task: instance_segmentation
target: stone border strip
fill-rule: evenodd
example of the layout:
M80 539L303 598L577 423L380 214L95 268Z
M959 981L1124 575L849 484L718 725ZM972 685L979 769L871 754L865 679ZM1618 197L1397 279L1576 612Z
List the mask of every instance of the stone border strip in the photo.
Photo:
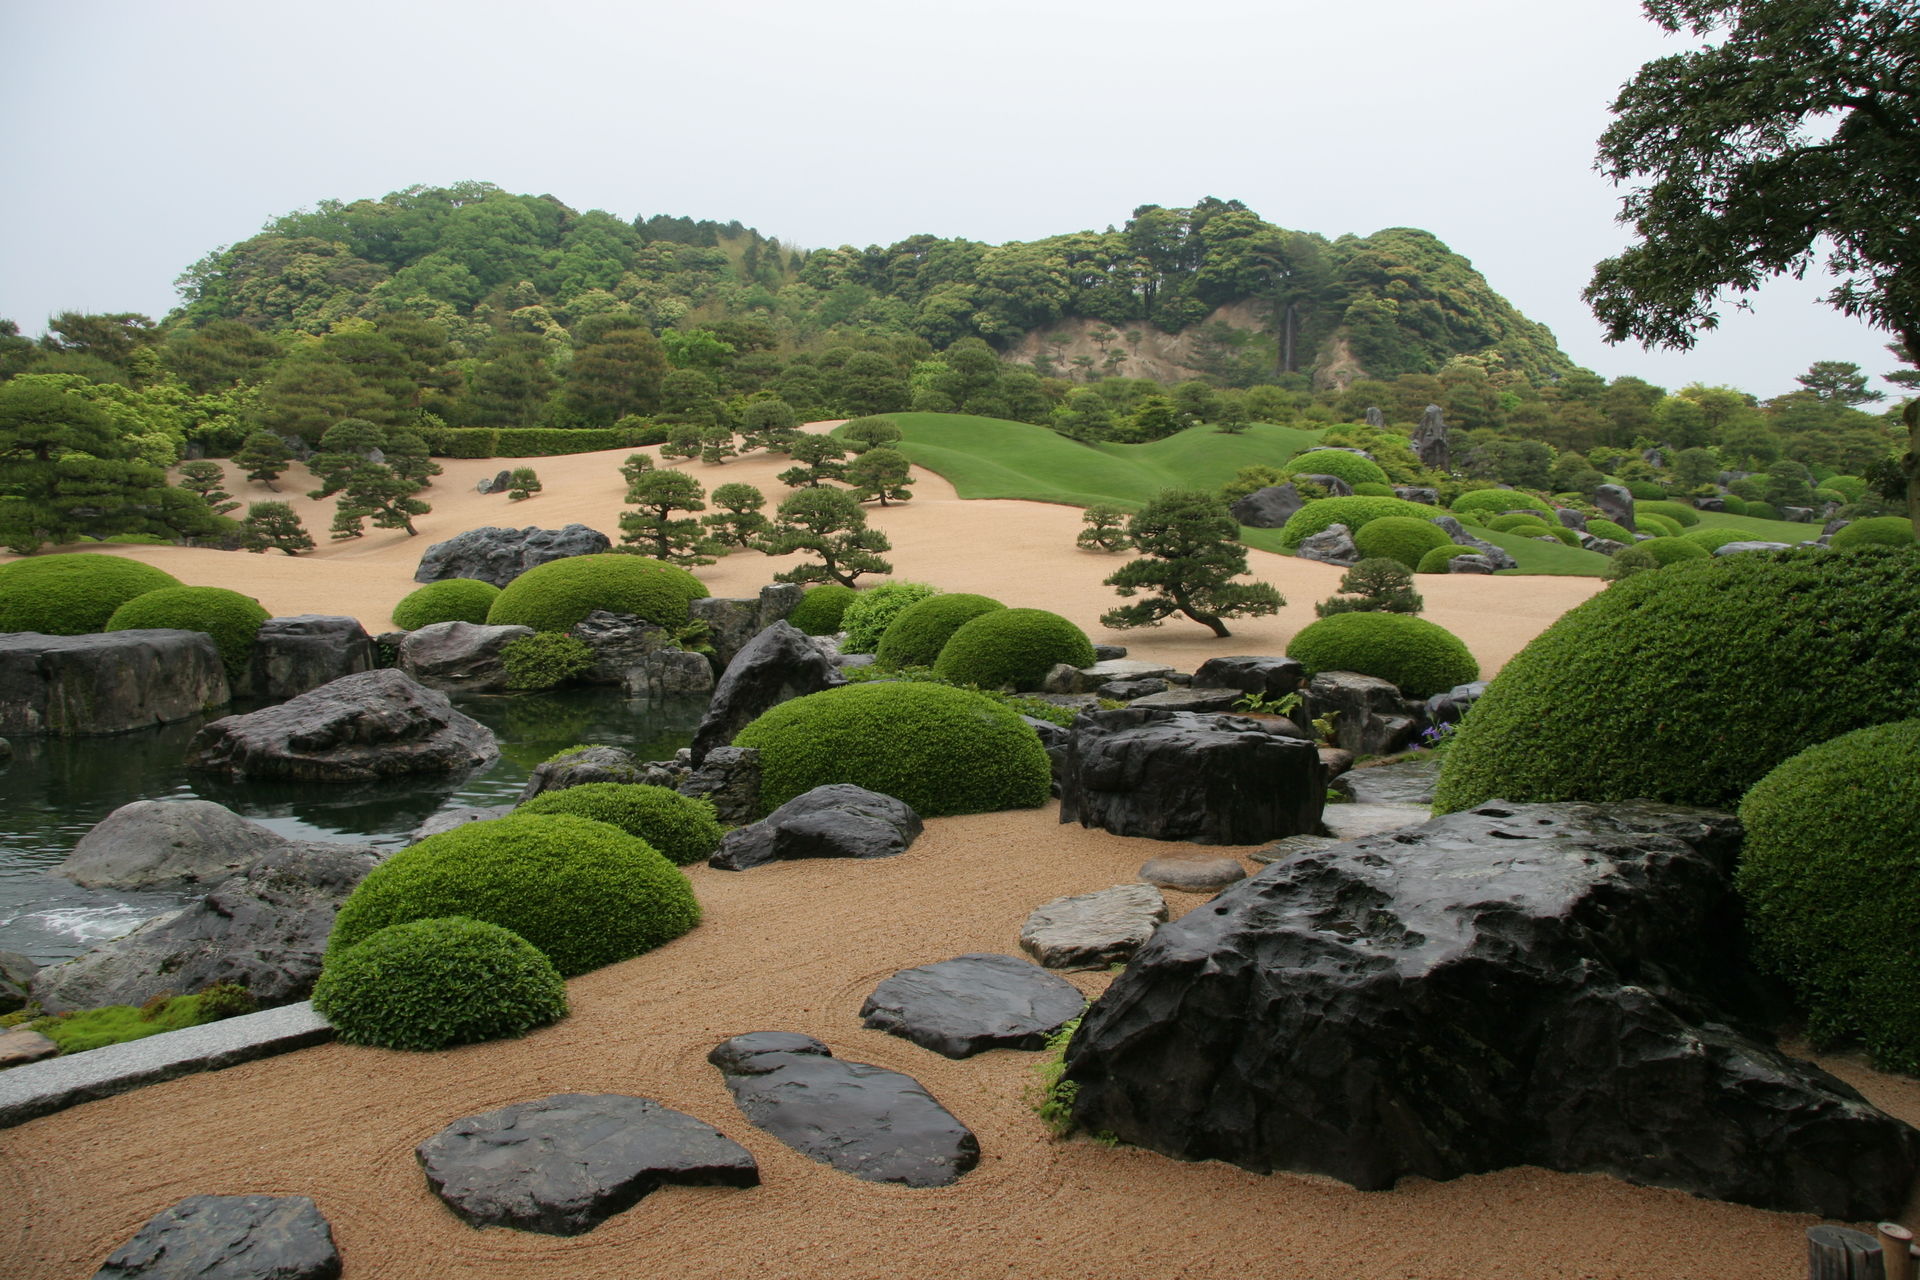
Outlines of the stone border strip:
M329 1041L335 1035L332 1027L307 1001L0 1071L0 1128L6 1128L82 1103L193 1073L215 1070Z

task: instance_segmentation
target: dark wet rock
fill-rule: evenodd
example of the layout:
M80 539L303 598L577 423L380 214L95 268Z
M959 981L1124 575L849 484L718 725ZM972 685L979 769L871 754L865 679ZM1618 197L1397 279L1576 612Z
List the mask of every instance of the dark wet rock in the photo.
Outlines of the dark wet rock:
M11 1013L23 1007L27 1001L31 981L38 967L29 957L9 951L0 951L0 1014Z
M649 655L627 681L626 690L632 696L645 697L655 701L681 699L709 695L714 687L713 668L703 653L667 647Z
M1300 542L1294 553L1300 558L1346 567L1355 564L1361 558L1347 525L1337 523L1322 531L1311 535Z
M397 670L381 669L344 677L277 706L214 721L199 730L188 749L187 765L238 780L360 782L413 774L462 774L497 757L498 745L490 729L453 708L445 695L427 688Z
M1635 520L1635 503L1630 491L1621 485L1603 484L1596 487L1593 493L1593 501L1600 513L1601 517L1621 526L1631 532L1638 532Z
M709 752L699 768L672 784L681 794L705 798L714 804L716 815L723 824L736 825L750 822L759 810L761 767L759 750L754 748L719 747Z
M837 682L833 666L806 634L783 621L776 621L753 637L731 662L713 690L710 706L692 740L693 760L697 766L713 748L729 745L740 730L774 706L792 699L825 690Z
M1165 679L1153 678L1147 679L1113 681L1101 686L1095 691L1097 696L1116 701L1130 702L1140 698L1168 691L1172 687Z
M1053 900L1034 910L1022 926L1020 947L1047 969L1092 970L1126 962L1169 916L1165 900L1158 888L1139 882Z
M1275 699L1304 688L1307 680L1307 668L1298 660L1286 657L1241 655L1216 657L1207 660L1193 673L1193 688L1227 688L1269 699Z
M1332 837L1317 835L1300 835L1281 839L1254 851L1248 855L1251 860L1265 864L1274 863L1299 854L1315 852L1329 847L1340 842Z
M1441 765L1439 756L1426 754L1419 757L1391 764L1368 766L1352 770L1330 783L1330 789L1343 795L1350 801L1363 804L1397 804L1430 806Z
M459 1217L475 1227L497 1226L561 1236L584 1234L664 1185L753 1187L760 1183L757 1164L749 1152L702 1121L643 1097L609 1094L560 1094L459 1119L415 1148L431 1190Z
M893 797L848 784L831 784L817 787L781 805L761 821L728 832L717 851L709 859L709 865L722 870L743 870L773 861L823 857L863 859L894 856L908 849L924 828L921 818L908 804Z
M475 486L477 492L486 495L507 492L512 486L512 473L510 469L503 469L491 477L483 477Z
M1355 754L1342 748L1321 745L1318 749L1319 758L1329 781L1351 769L1355 762Z
M1159 694L1149 695L1134 702L1135 708L1203 714L1231 712L1244 695L1235 689L1222 687L1206 688L1193 687L1181 688L1176 687ZM1098 710L1097 702L1087 710Z
M574 556L606 552L612 544L608 537L581 524L570 524L559 530L546 530L530 526L519 530L490 526L470 530L427 548L413 578L415 582L427 583L453 578L474 578L502 588L525 571L546 563Z
M22 736L91 736L115 734L195 717L230 700L230 689L224 666L210 636L198 631L154 629L55 637L32 632L0 633L0 733Z
M707 642L714 652L715 664L723 671L755 636L773 624L788 618L804 596L804 587L797 584L776 583L763 587L757 597L745 598L706 597L689 602L690 619L706 623L709 630Z
M1140 660L1115 659L1099 661L1085 668L1077 668L1065 663L1054 664L1042 684L1042 692L1057 695L1097 692L1100 687L1111 682L1165 679L1175 674L1174 668L1166 664Z
M1405 749L1428 724L1425 701L1407 698L1389 681L1352 672L1320 672L1308 685L1306 714L1310 720L1332 716L1335 744L1360 756L1391 754Z
M400 648L397 667L422 685L443 691L496 692L509 687L503 651L515 641L535 635L533 628L522 625L485 625L456 620L432 624L411 632Z
M1161 857L1147 860L1139 870L1139 879L1160 888L1186 892L1214 892L1246 877L1245 870L1237 859L1229 858L1204 859L1172 857Z
M1007 955L975 953L942 962L898 971L882 982L866 1000L860 1012L865 1026L901 1037L948 1058L959 1059L992 1049L1039 1049L1062 1025L1081 1014L1087 1001L1075 986L1023 959Z
M1240 525L1253 528L1281 528L1308 500L1290 483L1263 487L1241 497L1231 504L1230 513Z
M1693 504L1697 510L1711 512L1726 512L1726 504L1724 498L1716 497L1702 497L1693 499Z
M609 783L633 784L643 782L644 765L629 750L610 746L590 746L572 750L536 765L517 799L520 804L544 792L592 783Z
M356 618L342 616L308 614L268 619L262 624L252 647L245 691L259 700L281 700L302 694L338 678L373 669L376 665L374 642Z
M1432 470L1445 472L1450 468L1450 448L1447 428L1441 407L1430 403L1425 409L1411 439L1414 450L1420 458L1422 465Z
M1127 646L1119 645L1095 643L1093 647L1097 663L1127 658L1128 653Z
M433 835L440 834L474 822L489 821L508 815L515 806L510 803L490 806L457 806L439 811L426 819L409 834L408 843L416 843Z
M1575 509L1566 507L1558 507L1554 513L1562 527L1578 532L1584 532L1586 528L1587 518L1585 514Z
M4 765L12 760L14 753L14 749L10 741L4 738L0 738L0 765Z
M837 1060L822 1042L795 1033L760 1032L732 1037L714 1049L707 1060L720 1069L737 1105L749 1121L810 1158L867 1181L930 1187L953 1184L979 1161L979 1145L973 1133L909 1076L874 1066Z
M629 688L644 678L641 674L648 658L669 645L670 637L664 628L633 615L596 610L569 628L568 634L586 644L593 653L593 665L581 678L588 683L618 685Z
M1427 719L1434 725L1458 723L1477 700L1486 693L1487 681L1473 681L1455 686L1444 693L1434 695L1426 700Z
M1520 1164L1616 1177L1774 1209L1869 1221L1899 1211L1920 1159L1920 1136L1817 1067L1788 1058L1745 1028L1745 1016L1768 1011L1743 965L1739 903L1730 885L1741 833L1731 816L1643 803L1515 805L1495 802L1411 829L1289 856L1158 932L1088 1013L1065 1058L1079 1124L1178 1157L1325 1174L1373 1190L1410 1175L1440 1180Z
M236 1195L232 1196L196 1195L183 1200L149 1220L133 1238L109 1255L93 1280L338 1280L342 1264L327 1221L310 1198L303 1196Z
M1470 548L1473 553L1485 558L1492 570L1512 569L1518 567L1518 563L1508 551L1494 544L1470 535L1455 517L1447 514L1430 518L1430 522L1441 528L1456 545ZM1462 562L1457 556L1452 562L1451 573L1464 571L1457 567Z
M215 884L243 871L264 855L288 847L289 840L211 800L187 799L134 801L113 811L82 836L55 872L86 888L174 889Z
M1438 492L1435 488L1420 486L1393 486L1394 495L1405 501L1415 502L1424 505L1437 506L1439 498Z

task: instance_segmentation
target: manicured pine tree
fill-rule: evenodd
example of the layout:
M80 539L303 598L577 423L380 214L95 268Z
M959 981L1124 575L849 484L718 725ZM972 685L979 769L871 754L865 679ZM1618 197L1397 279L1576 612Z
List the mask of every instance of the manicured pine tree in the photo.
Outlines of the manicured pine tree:
M511 501L526 500L543 489L534 469L523 467L513 469L510 475L508 496Z
M761 549L774 557L804 551L819 558L819 563L803 562L775 576L775 581L796 583L835 582L852 588L861 574L891 574L892 566L877 554L891 549L889 541L879 531L868 529L864 512L852 495L838 488L803 488L788 496L778 508L776 521Z
M1244 547L1238 542L1239 528L1219 493L1199 490L1166 490L1147 503L1129 521L1128 536L1143 554L1103 581L1125 598L1150 591L1145 600L1102 614L1102 625L1116 629L1155 625L1176 612L1210 628L1219 637L1229 636L1223 617L1270 615L1285 605L1282 595L1265 583L1237 584L1231 579L1249 570Z
M289 504L282 502L262 502L250 504L242 526L245 547L249 552L262 553L277 548L289 556L297 555L300 551L313 549L316 545Z
M751 547L771 529L771 523L761 511L767 500L757 487L743 483L728 483L716 487L710 496L712 504L720 510L702 518L701 523L712 531L717 541L724 545Z
M906 456L897 450L886 446L875 446L869 448L848 465L845 478L863 501L878 499L882 506L912 499L910 463Z
M789 455L801 465L780 473L777 478L788 487L819 487L824 480L845 478L846 468L843 460L847 451L835 438L820 434L802 434L793 439L788 448Z
M195 460L183 464L180 469L180 487L201 497L215 514L221 515L239 508L241 504L221 488L224 481L224 471L219 463L209 460Z
M271 431L257 430L246 436L240 448L233 456L233 462L246 470L246 479L264 484L269 491L278 492L275 482L286 470L292 461L291 450L284 439Z
M706 509L705 492L695 478L676 469L642 471L630 484L626 502L639 510L621 515L622 541L645 548L647 553L664 562L686 565L711 564L714 558L705 554L708 549L700 520L675 517L677 512L698 512Z

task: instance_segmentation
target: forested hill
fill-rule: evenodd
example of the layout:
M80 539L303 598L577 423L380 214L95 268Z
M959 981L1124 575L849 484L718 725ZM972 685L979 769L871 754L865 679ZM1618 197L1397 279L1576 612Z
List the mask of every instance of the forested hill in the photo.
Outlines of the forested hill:
M456 349L477 356L501 333L533 333L560 343L618 317L658 331L751 322L788 350L818 349L842 333L913 336L939 349L973 336L1049 375L1120 374L1147 333L1181 335L1174 371L1241 387L1289 373L1315 374L1320 383L1436 372L1453 357L1470 356L1539 385L1574 369L1547 329L1516 312L1470 265L1429 233L1405 227L1335 239L1276 227L1237 201L1204 198L1188 210L1142 206L1120 227L998 245L919 234L892 245L805 250L741 225L656 215L628 221L597 209L579 213L551 196L515 195L481 182L444 188L413 187L377 200L331 201L273 220L258 236L208 255L179 279L184 302L168 326L198 329L216 320L238 320L263 333L325 333L341 320L403 314L439 322Z

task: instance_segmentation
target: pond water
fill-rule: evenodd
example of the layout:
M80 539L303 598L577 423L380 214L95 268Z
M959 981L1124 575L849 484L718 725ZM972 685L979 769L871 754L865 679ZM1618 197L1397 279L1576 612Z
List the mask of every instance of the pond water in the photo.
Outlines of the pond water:
M182 895L82 889L52 872L84 834L110 811L135 800L200 798L214 801L286 837L398 848L421 822L442 808L514 801L533 767L565 747L586 743L625 747L642 759L665 759L690 742L706 707L705 698L650 703L590 689L551 693L455 698L460 709L490 727L500 740L501 756L490 766L463 777L418 778L366 785L230 783L187 770L181 762L199 719L112 737L77 739L13 738L14 758L0 769L0 950L19 952L43 964L73 957L189 900Z

